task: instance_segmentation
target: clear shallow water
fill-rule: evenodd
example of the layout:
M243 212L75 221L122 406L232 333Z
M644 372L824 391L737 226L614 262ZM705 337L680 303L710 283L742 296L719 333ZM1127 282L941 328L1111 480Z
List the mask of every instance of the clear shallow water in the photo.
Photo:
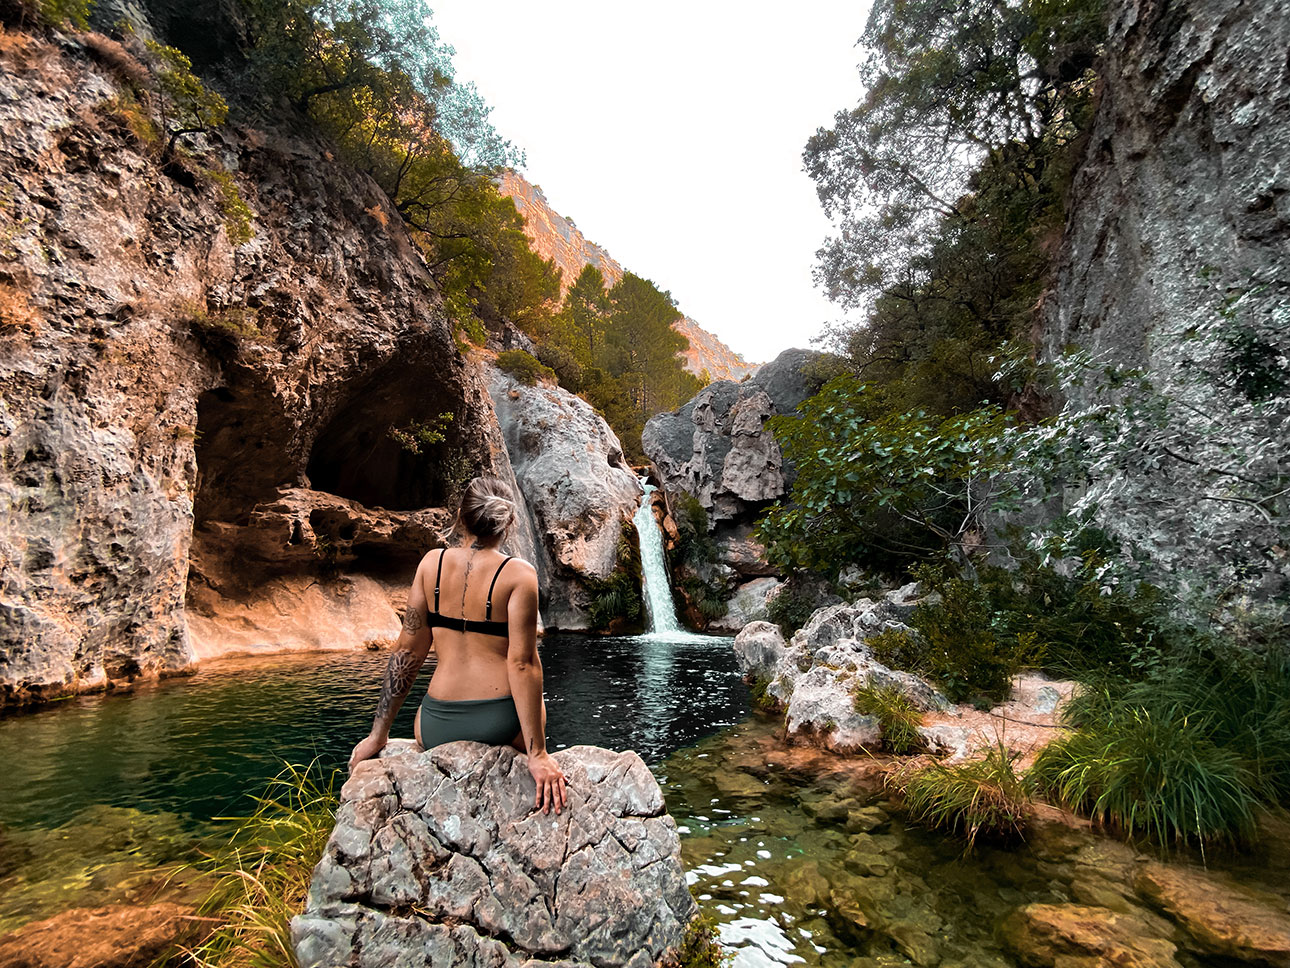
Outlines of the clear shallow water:
M78 697L39 710L0 717L0 933L66 908L147 899L157 886L156 868L190 860L203 844L226 828L213 818L244 815L285 763L307 764L316 758L324 774L343 767L353 746L369 728L388 654L337 652L232 659L205 667L194 676L141 686L135 693ZM658 639L604 638L552 634L541 640L548 706L548 740L553 748L584 744L636 750L650 763L747 716L747 693L737 673L729 639L705 637L670 643ZM413 716L429 677L424 673L397 720L393 735L411 736Z

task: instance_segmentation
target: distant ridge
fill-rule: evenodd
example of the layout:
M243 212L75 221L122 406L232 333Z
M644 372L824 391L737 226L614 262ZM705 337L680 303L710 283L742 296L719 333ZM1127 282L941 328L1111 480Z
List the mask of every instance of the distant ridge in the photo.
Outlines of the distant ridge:
M556 212L547 201L540 187L533 185L514 171L506 171L499 178L499 190L511 198L526 222L526 232L535 251L544 258L553 260L562 272L562 285L567 290L586 264L596 265L610 286L621 280L625 270L603 247L587 239L572 220ZM685 368L697 376L706 370L712 380L740 380L757 369L759 364L751 364L688 316L675 323L673 328L687 338L691 349L682 353Z

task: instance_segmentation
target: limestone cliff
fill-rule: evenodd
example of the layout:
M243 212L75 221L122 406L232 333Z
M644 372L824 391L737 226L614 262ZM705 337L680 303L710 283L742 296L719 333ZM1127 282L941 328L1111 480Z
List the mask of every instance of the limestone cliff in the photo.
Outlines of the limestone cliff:
M346 644L392 635L399 625L386 586L401 585L447 515L441 508L464 478L486 471L514 480L483 377L457 350L432 280L375 183L337 164L324 143L234 125L192 140L191 153L162 168L114 71L78 34L57 41L8 33L0 50L0 488L4 516L0 536L0 703L63 695L181 670L197 656L235 647ZM433 420L447 420L444 442L419 455L401 446L390 431ZM252 211L249 240L231 239L230 185ZM515 550L533 556L535 535L519 534Z
M555 262L562 272L562 285L567 289L586 265L596 265L611 287L623 277L624 269L604 248L587 239L572 220L556 212L550 205L540 187L533 185L512 170L500 176L500 191L511 197L526 222L525 228L535 252ZM689 349L683 352L686 370L696 375L707 372L712 380L739 380L757 370L757 364L750 364L691 318L684 317L672 327L689 340Z
M1148 367L1171 362L1153 337L1165 321L1202 320L1221 311L1227 297L1246 294L1266 309L1285 299L1290 251L1290 74L1284 54L1290 47L1290 19L1281 0L1114 0L1098 110L1085 157L1072 190L1065 239L1053 291L1045 301L1044 338L1051 353L1074 343L1117 364Z

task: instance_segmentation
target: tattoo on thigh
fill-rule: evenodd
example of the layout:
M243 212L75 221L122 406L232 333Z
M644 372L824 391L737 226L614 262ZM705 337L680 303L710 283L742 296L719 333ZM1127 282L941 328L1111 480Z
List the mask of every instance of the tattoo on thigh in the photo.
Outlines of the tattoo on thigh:
M403 623L403 630L411 635L415 635L425 624L425 619L422 615L419 607L409 604L406 610Z
M394 652L389 659L375 718L380 720L391 714L394 709L408 693L414 683L421 664L410 651L400 650Z

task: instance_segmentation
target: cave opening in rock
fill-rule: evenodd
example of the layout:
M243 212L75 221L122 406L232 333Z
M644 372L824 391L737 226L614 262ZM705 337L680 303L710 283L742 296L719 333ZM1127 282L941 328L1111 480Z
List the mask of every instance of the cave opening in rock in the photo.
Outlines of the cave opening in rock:
M461 403L442 390L427 392L428 388L438 388L438 382L417 369L405 368L401 373L389 368L355 392L316 437L306 469L313 488L356 501L368 507L402 511L442 506L450 501L470 463L461 457L462 420ZM418 427L436 428L445 438L438 442L408 441Z
M273 406L267 395L219 387L203 392L198 399L195 449L198 471L198 483L194 505L194 515L198 524L213 520L244 524L251 509L258 503L272 498L278 486L299 476L283 442L289 439L290 430L280 409Z

